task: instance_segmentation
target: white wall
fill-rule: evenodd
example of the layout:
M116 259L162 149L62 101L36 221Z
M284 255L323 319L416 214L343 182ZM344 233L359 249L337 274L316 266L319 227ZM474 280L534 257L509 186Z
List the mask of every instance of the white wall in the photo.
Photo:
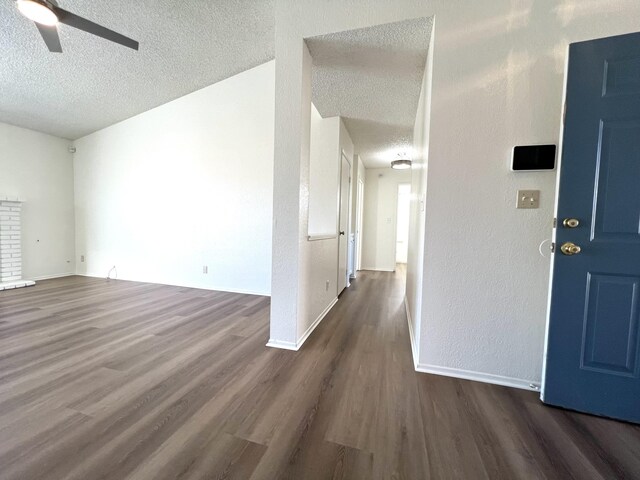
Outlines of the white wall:
M339 182L340 164L337 160L340 154L340 139L341 121L339 117L322 118L313 103L311 109L310 140L310 171L309 194L309 211L308 232L309 236L317 236L336 235L338 226L338 194L335 183Z
M76 141L75 170L77 256L86 255L86 263L78 263L78 273L104 277L112 266L116 265L119 278L230 291L270 294L274 103L274 65L272 61L102 130ZM203 273L204 265L208 266L208 274Z
M26 279L35 279L69 274L74 272L74 244L73 165L72 154L68 151L70 141L30 130L0 123L0 196L16 196L25 200L22 209L22 276Z
M354 146L349 133L340 117L334 117L322 118L313 103L311 109L310 138L309 208L308 231L309 236L319 236L336 235L338 231L339 199L339 188L341 164L340 160L341 152L345 153L349 161L353 166Z
M411 170L394 170L390 168L379 168L377 169L366 169L366 175L364 199L363 240L362 265L362 270L394 271L396 263L396 236L398 189L398 184L411 182Z
M338 256L338 220L339 198L341 135L341 118L337 117L322 118L312 103L311 108L310 132L309 207L308 230L310 236L321 236L328 237L305 242L304 266L306 271L300 317L297 325L294 344L297 349L303 340L319 322L330 307L335 303L337 296Z
M436 18L433 58L433 78L423 291L419 367L432 371L518 385L540 381L546 311L549 262L538 254L538 243L550 236L555 184L555 173L511 173L508 168L509 152L514 144L558 141L561 121L563 68L568 42L636 31L640 28L640 4L634 0L498 0L491 2L471 2L459 0L377 0L331 3L302 0L295 2L276 1L276 130L282 131L275 144L276 184L274 212L277 222L292 225L299 223L298 211L287 206L309 186L304 176L294 177L299 183L280 188L278 177L299 169L304 126L299 122L302 109L300 101L308 83L300 55L302 38L434 14ZM274 258L274 284L295 285L300 281L291 259ZM524 211L513 208L517 188L541 189L541 209ZM272 328L287 322L277 311L272 317Z
M337 300L338 250L338 238L333 238L308 242L305 259L307 267L304 283L304 308L301 312L301 317L297 327L295 347L299 348L313 329L317 326L324 316Z
M293 341L283 341L272 336L268 345L297 350L321 321L337 300L339 238L337 234L340 185L341 153L345 152L349 160L352 161L354 146L349 134L340 117L322 118L311 103L309 130L309 166L308 235L329 238L302 239L304 247L301 257L302 287L299 292L298 316Z
M343 149L351 161L353 157L353 143L340 117L322 119L311 102L311 57L305 44L301 41L294 50L299 57L299 66L305 82L292 87L300 94L285 98L298 106L299 136L290 136L285 130L276 130L275 135L283 139L279 148L298 152L297 161L290 167L283 164L275 164L273 177L279 180L274 186L274 211L283 209L291 213L295 210L296 214L279 218L274 216L273 247L273 268L271 318L282 318L283 322L271 322L269 346L298 350L337 300L338 248L337 225L341 156ZM309 240L309 235L334 235L329 238ZM281 94L276 88L276 102ZM324 222L319 222L317 218L325 218ZM275 155L279 154L276 146Z
M298 329L306 323L309 249L308 235L309 173L311 104L311 76L312 58L302 38L290 45L280 43L276 34L276 51L286 47L296 69L292 83L276 85L275 94L276 102L275 123L274 166L272 282L272 295L270 307L270 336L269 345L285 348L297 348ZM276 79L286 73L287 65L276 61ZM291 160L285 162L275 160L283 158Z
M515 173L508 171L510 150L515 144L558 143L562 114L562 94L567 44L571 42L639 30L640 3L624 0L591 2L579 1L522 1L498 2L441 12L436 18L428 182L420 364L427 369L520 386L540 382L541 374L548 288L549 260L538 255L538 245L551 234L555 188L555 172ZM541 189L540 210L515 210L515 195L518 188Z
M427 183L429 136L430 128L431 85L433 62L433 50L435 34L435 30L433 31L422 83L413 134L413 155L411 173L411 193L406 282L406 306L414 364L419 364L419 350L420 330L422 321L423 277L425 266L424 259L425 215L426 207L425 203Z

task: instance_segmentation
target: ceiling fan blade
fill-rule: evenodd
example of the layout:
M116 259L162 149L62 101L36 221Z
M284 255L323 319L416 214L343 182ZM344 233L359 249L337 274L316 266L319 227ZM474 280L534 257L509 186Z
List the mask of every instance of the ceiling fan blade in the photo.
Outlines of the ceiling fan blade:
M56 26L47 26L34 22L50 52L62 53L62 49L61 45L60 40Z
M78 29L103 38L135 50L138 50L139 46L138 42L125 36L74 14L58 7L54 7L54 11L58 17L59 22Z

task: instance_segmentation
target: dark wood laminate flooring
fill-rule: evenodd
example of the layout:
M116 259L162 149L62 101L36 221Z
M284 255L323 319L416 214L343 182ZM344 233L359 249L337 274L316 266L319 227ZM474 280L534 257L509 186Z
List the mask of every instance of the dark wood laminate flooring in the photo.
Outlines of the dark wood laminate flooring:
M268 337L268 298L150 284L72 277L40 282L34 287L0 293L0 478L21 480L176 479L634 479L640 478L640 427L542 406L535 393L418 373L413 370L405 315L402 302L403 280L398 274L363 272L298 353L264 347Z

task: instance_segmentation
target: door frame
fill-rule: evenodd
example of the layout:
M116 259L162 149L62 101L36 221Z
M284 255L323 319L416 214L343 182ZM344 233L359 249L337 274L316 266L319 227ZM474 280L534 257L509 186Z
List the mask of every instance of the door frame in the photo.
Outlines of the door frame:
M362 238L363 216L364 212L364 181L358 176L357 190L356 209L356 261L354 269L354 275L357 275L357 271L361 270L362 260L362 247L363 243Z
M397 265L397 254L398 232L398 214L400 202L399 203L400 195L400 191L401 187L405 186L409 186L409 196L411 193L411 183L409 182L397 183L396 201L395 212L395 236L394 251L394 255L395 265ZM408 241L408 234L407 236L407 243ZM394 269L395 272L395 266Z
M559 194L563 155L563 151L567 88L568 73L569 65L569 45L567 45L565 52L565 56L563 80L563 86L561 120L559 130L558 150L557 161L554 205L553 214L553 224L551 240L551 248L555 250L557 231L556 225L558 216ZM547 359L549 335L554 274L554 259L555 251L549 257L549 277L547 299L546 317L542 368L540 390L540 399L544 402L544 394L547 365Z
M349 268L350 255L349 240L351 225L351 204L352 190L351 186L352 170L352 163L344 150L341 148L340 155L340 161L338 191L338 229L337 236L338 240L337 269L336 286L338 287L341 276L340 267L340 260L341 252L340 248L341 238L340 231L342 199L342 166L343 164L342 159L344 158L349 166L348 170L349 186L348 184L347 215L347 225L345 230L346 248L347 253L346 270L345 274L346 278L345 284L345 288L350 287ZM338 291L339 296L342 291Z

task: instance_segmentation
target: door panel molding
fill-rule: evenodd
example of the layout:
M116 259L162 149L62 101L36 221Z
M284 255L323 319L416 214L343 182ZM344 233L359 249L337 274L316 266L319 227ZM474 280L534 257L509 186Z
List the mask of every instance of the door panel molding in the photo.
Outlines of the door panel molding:
M581 368L594 371L638 378L640 373L638 355L640 337L638 327L640 301L640 276L614 275L603 273L588 273L584 320Z

